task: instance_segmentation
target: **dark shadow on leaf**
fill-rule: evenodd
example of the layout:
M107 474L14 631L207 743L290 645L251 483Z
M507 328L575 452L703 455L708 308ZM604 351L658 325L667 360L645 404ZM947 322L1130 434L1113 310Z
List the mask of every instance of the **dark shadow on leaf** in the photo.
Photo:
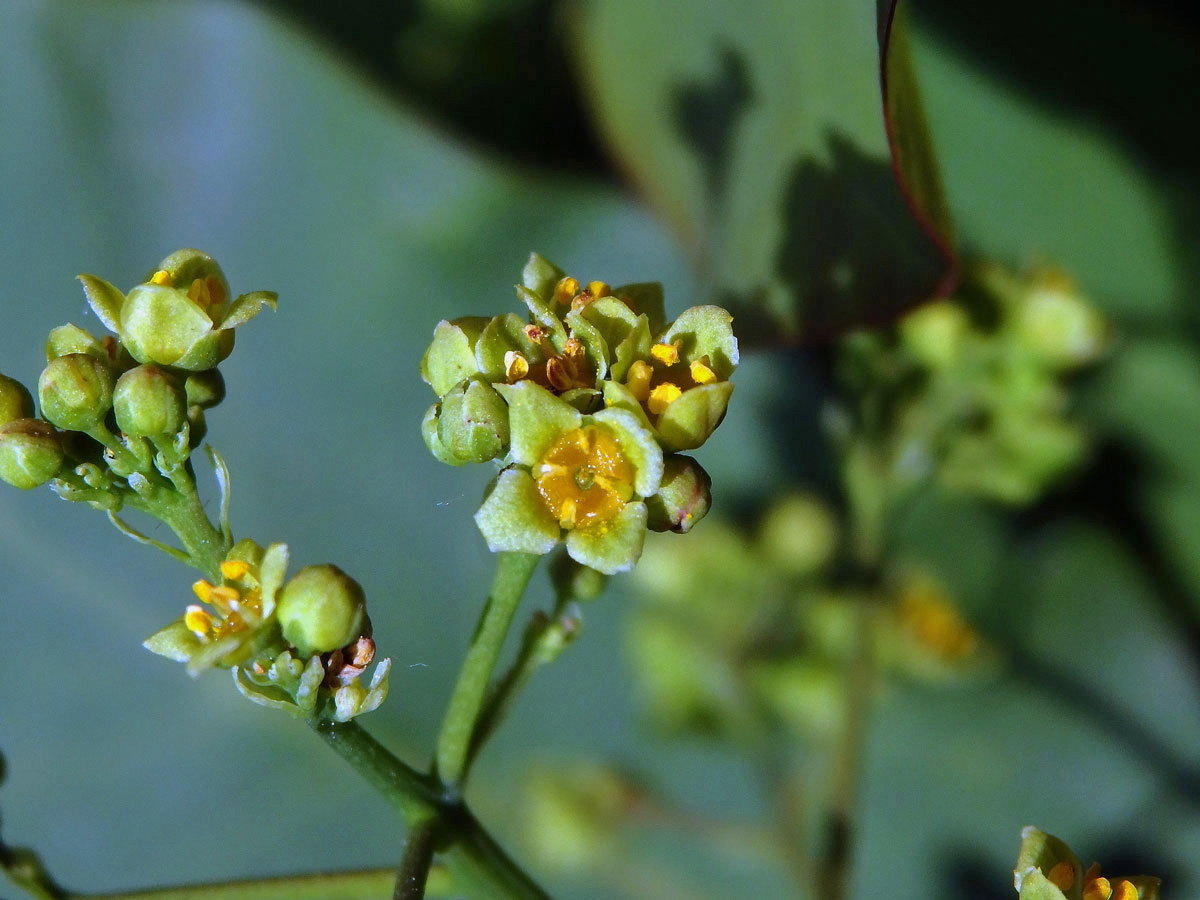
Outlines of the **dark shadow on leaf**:
M972 900L1011 900L1013 895L1011 870L998 869L975 852L958 848L945 852L943 861L939 865L935 881L942 888L929 892L930 897L965 898ZM1014 840L1013 858L1016 859L1016 851L1019 841Z

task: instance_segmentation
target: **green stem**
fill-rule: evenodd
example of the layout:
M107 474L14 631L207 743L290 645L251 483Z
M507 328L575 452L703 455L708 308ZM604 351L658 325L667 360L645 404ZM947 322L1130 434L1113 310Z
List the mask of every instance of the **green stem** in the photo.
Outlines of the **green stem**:
M431 819L410 829L401 866L395 880L393 900L424 900L428 879L438 835L438 826L436 821Z
M311 727L395 807L412 827L437 820L447 843L441 857L452 875L457 893L488 900L550 900L547 896L494 841L465 807L453 797L446 797L440 783L431 777L420 774L394 756L354 722L340 723L313 720Z
M182 480L185 489L164 487L142 494L132 495L125 500L127 504L160 520L176 534L191 560L191 565L200 570L211 580L220 581L220 565L229 549L226 539L210 522L204 510L189 471Z
M188 885L115 894L69 894L65 900L386 900L391 894L395 878L395 869L373 869L367 870L280 877L264 879ZM443 867L433 867L429 874L425 896L448 898L456 895L448 872Z
M463 664L443 721L437 744L436 771L443 783L456 792L469 773L471 740L487 693L488 685L516 610L540 557L532 554L500 553L491 591L469 650Z

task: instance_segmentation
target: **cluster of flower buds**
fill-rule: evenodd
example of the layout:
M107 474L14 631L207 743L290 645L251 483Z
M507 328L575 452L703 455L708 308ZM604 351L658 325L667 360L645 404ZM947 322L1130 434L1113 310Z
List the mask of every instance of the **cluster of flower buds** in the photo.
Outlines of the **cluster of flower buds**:
M697 461L680 453L701 447L724 417L733 387L729 380L739 359L729 313L716 306L692 307L670 324L665 319L661 284L635 284L614 288L597 281L584 285L534 253L525 267L517 293L529 310L528 319L511 312L491 318L467 318L439 323L422 364L422 375L441 399L428 410L421 429L430 451L439 460L454 465L497 459L504 465L475 519L491 550L545 554L562 541L574 560L607 574L631 568L640 555L646 529L686 532L707 512L710 501L710 478Z
M221 564L221 584L200 580L192 586L199 603L188 606L184 614L148 639L144 646L158 654L186 664L193 675L214 667L231 668L238 690L250 700L304 717L319 715L341 722L376 709L387 696L390 659L379 661L368 686L359 679L376 655L362 586L334 565L307 566L285 583L289 555L286 545L275 542L265 549L247 538L235 544Z
M1014 873L1014 886L1021 900L1158 900L1161 879L1143 875L1119 877L1105 877L1098 862L1084 870L1079 859L1065 842L1032 826L1026 826L1022 831L1022 843Z
M181 250L164 259L146 281L124 294L107 281L88 274L80 276L88 302L100 321L113 333L98 339L73 323L53 329L46 343L47 364L36 386L42 418L35 418L33 398L21 384L0 375L0 479L20 488L31 489L51 481L62 496L112 510L119 508L129 492L141 493L169 485L205 434L204 411L222 402L225 387L217 365L232 352L235 328L276 302L274 293L256 292L232 298L224 275L214 259L197 250Z
M847 668L861 649L858 621L867 609L867 639L878 676L932 683L963 682L995 671L995 655L936 580L913 570L887 571L878 587L847 586L837 579L842 529L832 510L810 494L790 494L768 508L752 534L713 520L688 548L652 541L637 572L643 595L627 629L630 655L649 720L664 732L736 735L751 733L750 710L759 710L800 739L821 739L837 734L843 724Z
M1087 456L1089 433L1069 416L1068 377L1102 357L1111 338L1106 321L1062 272L1042 270L1022 277L991 264L979 269L955 298L928 303L907 315L893 331L854 334L842 344L842 373L859 406L842 424L886 438L891 475L896 483L911 483L932 475L950 488L1011 504L1029 503Z

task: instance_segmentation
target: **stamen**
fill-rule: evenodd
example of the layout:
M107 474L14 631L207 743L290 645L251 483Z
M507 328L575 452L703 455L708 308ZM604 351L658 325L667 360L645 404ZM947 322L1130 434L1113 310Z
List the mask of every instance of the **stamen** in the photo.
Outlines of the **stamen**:
M224 612L236 609L241 599L240 593L235 588L224 586L218 586L211 589L209 603L219 610Z
M1139 896L1139 892L1135 885L1126 880L1121 880L1115 887L1112 896L1112 900L1138 900Z
M609 296L611 292L611 287L606 283L602 281L593 281L588 284L587 289L593 298L599 298Z
M554 296L554 301L559 304L566 305L579 293L580 288L577 279L568 276L559 280L556 286Z
M237 581L246 575L250 568L249 564L244 560L226 560L220 564L220 569L223 576L227 579Z
M693 380L699 385L711 384L717 380L715 373L708 365L701 361L696 361L690 364L690 373Z
M560 516L560 526L565 529L572 529L576 526L577 510L577 502L572 498L567 498L563 500L562 509Z
M158 270L150 277L150 283L163 286L173 287L173 279L170 273L166 270Z
M655 415L660 415L676 400L681 396L682 391L676 384L665 382L653 388L650 392L647 401L647 406L650 412Z
M189 605L186 609L184 618L185 626L200 638L206 638L210 636L213 630L213 617L199 605Z
M1069 862L1064 861L1056 864L1052 867L1046 877L1054 885L1064 892L1068 891L1074 884L1076 873L1074 866Z
M1084 886L1082 894L1082 900L1111 900L1113 894L1113 890L1108 879L1103 877L1094 877L1087 881Z
M664 343L654 345L651 349L651 353L654 359L665 365L669 366L674 365L679 362L679 353L680 341L669 344Z
M523 355L516 351L510 350L505 353L504 360L507 382L511 384L516 382L526 377L529 372L529 364L527 359Z
M574 367L570 365L569 361L560 357L553 357L546 362L546 378L549 384L557 391L561 393L571 389L574 385L575 379Z
M650 383L653 371L650 364L642 360L636 360L630 367L627 375L626 386L639 403L646 403L650 393Z
M195 582L192 587L195 594L202 602L210 603L211 592L213 588L212 584L206 580L202 579Z

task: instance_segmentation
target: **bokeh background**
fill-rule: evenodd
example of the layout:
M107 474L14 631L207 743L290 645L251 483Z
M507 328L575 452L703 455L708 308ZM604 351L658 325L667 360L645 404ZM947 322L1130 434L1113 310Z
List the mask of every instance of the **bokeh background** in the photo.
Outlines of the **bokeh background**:
M45 332L66 321L100 331L72 276L86 270L128 286L176 247L197 246L219 258L235 291L278 290L281 309L248 325L224 368L230 397L210 418L210 439L233 469L235 533L289 544L297 563L336 561L365 584L381 649L395 660L391 698L368 727L416 763L428 752L489 577L489 556L470 519L490 473L436 465L417 432L430 396L416 369L438 318L515 309L510 286L534 248L583 278L665 282L670 313L704 300L713 288L711 257L697 265L686 202L672 210L646 171L672 169L652 125L625 133L622 47L644 55L673 9L618 0L573 4L526 0L330 4L12 0L0 7L0 370L30 383L42 367ZM1108 366L1082 388L1081 408L1103 437L1092 467L1017 520L977 504L930 493L901 525L902 550L940 574L969 613L1037 665L972 689L895 688L880 699L870 732L852 895L860 898L1007 897L1020 827L1033 821L1116 868L1160 873L1172 898L1200 891L1200 454L1199 177L1186 127L1198 100L1196 13L1167 3L1013 3L968 10L944 0L920 0L911 7L916 68L960 246L1009 263L1061 262L1117 324L1119 339ZM0 500L0 633L4 648L0 738L9 773L0 795L6 839L36 847L61 881L83 891L391 863L401 840L391 811L299 725L245 703L223 676L194 680L138 646L187 602L189 578L174 562L125 540L89 510L7 489ZM738 763L704 742L667 742L640 728L620 635L632 588L621 577L586 614L585 637L533 684L479 766L471 797L478 814L522 858L523 780L532 765L602 755L632 764L690 807L748 819L762 814L760 793ZM829 476L810 347L761 348L743 360L734 406L702 457L728 510ZM681 869L710 896L785 896L786 882L746 859L703 853L670 834L646 839L640 850L665 871ZM812 49L790 3L738 3L729 34L772 34L764 60ZM663 57L693 59L698 73L721 72L721 47L681 26ZM620 896L614 885L539 872L557 897ZM787 67L771 69L774 97L787 90ZM540 575L526 604L544 604L550 592ZM829 86L865 75L829 69ZM742 253L768 237L741 231ZM790 440L780 442L779 417L794 418Z

